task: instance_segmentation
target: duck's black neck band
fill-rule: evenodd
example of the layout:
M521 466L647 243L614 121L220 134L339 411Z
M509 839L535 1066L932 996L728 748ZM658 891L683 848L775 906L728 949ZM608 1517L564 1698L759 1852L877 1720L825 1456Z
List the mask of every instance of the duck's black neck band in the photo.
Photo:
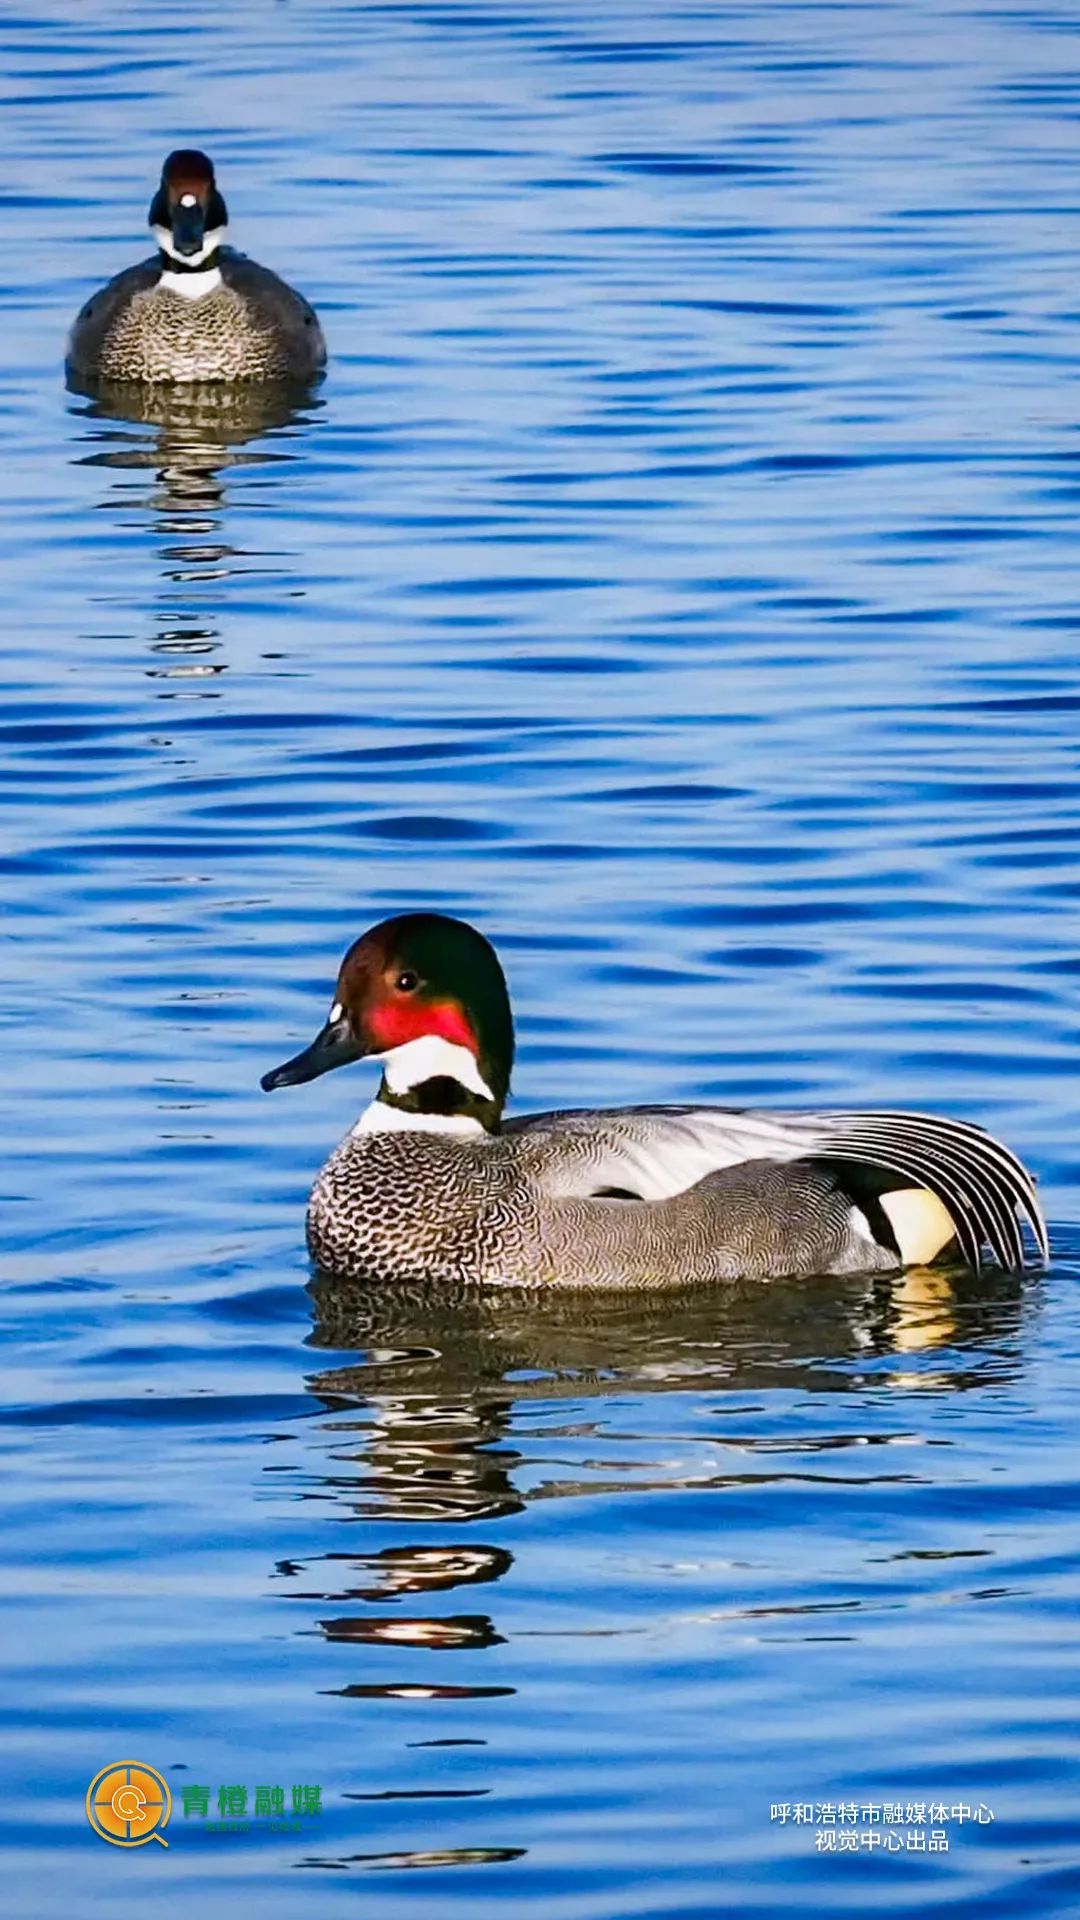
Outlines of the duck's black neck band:
M210 255L196 263L180 259L168 253L163 249L159 249L159 258L163 270L175 274L204 274L218 267L221 259L221 248L219 247Z
M377 1096L379 1101L404 1112L450 1117L459 1116L475 1120L488 1132L495 1133L499 1129L500 1109L495 1099L488 1099L465 1087L450 1075L435 1075L401 1092L392 1091L384 1077Z

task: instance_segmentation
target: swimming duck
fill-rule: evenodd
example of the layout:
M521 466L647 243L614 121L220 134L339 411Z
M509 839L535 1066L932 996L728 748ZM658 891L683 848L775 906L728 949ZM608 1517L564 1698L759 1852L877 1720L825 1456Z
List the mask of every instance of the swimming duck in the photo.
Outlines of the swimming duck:
M227 214L210 159L198 150L176 150L167 157L149 212L149 224L160 249L156 256L121 272L90 298L77 317L68 342L67 372L76 382L169 383L307 380L324 367L326 350L318 319L307 301L273 273L226 246Z
M1041 1259L1048 1259L1048 1236L1031 1177L1013 1154L980 1128L966 1122L902 1112L769 1112L687 1105L561 1111L504 1119L514 1044L512 1014L502 966L488 940L461 919L414 912L381 922L348 949L327 1020L311 1046L261 1079L266 1091L311 1080L330 1069L372 1055L382 1062L378 1094L317 1175L307 1215L308 1247L320 1269L351 1278L639 1288L696 1282L891 1271L949 1256L978 1269L986 1246L1008 1271L1025 1266L1021 1220L1027 1218Z

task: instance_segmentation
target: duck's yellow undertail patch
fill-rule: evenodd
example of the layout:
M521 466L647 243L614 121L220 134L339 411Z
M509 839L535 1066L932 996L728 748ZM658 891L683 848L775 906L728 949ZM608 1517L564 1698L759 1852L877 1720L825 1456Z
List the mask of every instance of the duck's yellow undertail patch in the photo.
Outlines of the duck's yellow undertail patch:
M950 1214L940 1199L926 1188L890 1190L881 1196L881 1203L894 1232L902 1261L906 1266L929 1264L955 1236L955 1228Z

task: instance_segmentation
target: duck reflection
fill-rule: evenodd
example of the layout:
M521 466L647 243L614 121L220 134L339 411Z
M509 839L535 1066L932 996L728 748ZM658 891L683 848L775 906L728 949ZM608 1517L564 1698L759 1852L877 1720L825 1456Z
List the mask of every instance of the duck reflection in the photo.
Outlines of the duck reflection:
M298 457L288 443L313 428L322 405L314 385L266 384L244 389L208 386L72 388L87 400L77 411L94 449L77 457L76 464L113 470L118 477L100 505L129 528L134 506L161 540L162 581L158 628L150 648L159 658L149 676L169 681L211 681L225 670L219 631L209 610L214 585L235 575L268 571L266 560L244 551L223 536L223 521L229 505L229 477L239 469L288 465ZM150 475L147 485L133 484L131 475ZM213 689L188 687L183 691L207 695ZM278 573L281 563L276 555L269 565Z
M312 1575L315 1564L322 1573L324 1584L291 1589L291 1597L305 1600L378 1602L397 1599L423 1592L435 1592L499 1579L512 1563L512 1557L506 1550L469 1544L390 1547L368 1554L327 1553L317 1563L290 1561L278 1562L277 1575L290 1580ZM360 1576L359 1584L339 1584L334 1578L335 1562L341 1565L341 1580L352 1573Z
M986 1380L986 1362L1009 1372L1017 1362L1016 1339L1025 1294L1016 1276L985 1270L981 1276L935 1268L912 1269L898 1275L627 1293L383 1287L320 1275L312 1281L312 1348L362 1349L364 1359L316 1373L308 1385L332 1409L360 1402L383 1438L393 1430L424 1455L429 1432L455 1453L504 1433L510 1411L532 1400L597 1399L634 1390L798 1388L815 1393L857 1389L870 1376L885 1383L898 1372L940 1388L961 1390ZM378 1498L393 1497L395 1477L380 1482Z
M1008 1378L1018 1365L1018 1332L1024 1296L1014 1277L933 1272L896 1277L633 1295L495 1293L474 1289L377 1288L321 1276L312 1282L312 1347L359 1355L314 1374L307 1383L328 1412L320 1433L322 1483L344 1518L456 1529L510 1516L539 1500L651 1489L718 1487L783 1478L791 1466L774 1456L885 1446L895 1437L881 1411L883 1390L954 1392ZM513 1564L508 1549L458 1537L279 1565L278 1575L298 1599L381 1604L500 1580ZM670 1466L642 1459L651 1424L613 1436L606 1401L675 1392L707 1393L716 1415ZM762 1423L760 1399L744 1431L745 1397L773 1390L821 1397L821 1432L786 1432L780 1418ZM431 1646L491 1644L488 1622L464 1615L404 1624L404 1637ZM339 1619L322 1625L329 1638L403 1639L397 1615L393 1633L377 1615L356 1629ZM859 1420L857 1395L874 1390L873 1413Z
M396 1704L420 1737L407 1745L484 1746L487 1702L513 1695L521 1680L521 1629L496 1602L496 1587L510 1574L516 1515L539 1501L651 1490L758 1489L770 1483L873 1486L911 1479L894 1445L912 1443L912 1393L954 1393L1008 1378L1019 1369L1025 1295L1014 1277L933 1272L898 1277L632 1295L502 1293L413 1287L377 1288L320 1275L311 1284L311 1351L327 1360L306 1381L324 1411L306 1429L302 1497L312 1498L311 1470L334 1525L331 1550L278 1562L274 1590L301 1605L295 1632L321 1640L332 1660L320 1670L319 1691L362 1713L368 1703ZM467 1767L431 1785L395 1771L392 1749L373 1774L365 1800L476 1798L478 1776ZM304 1866L427 1865L443 1833L405 1854L391 1826L382 1853L309 1858ZM716 1619L798 1614L805 1603L786 1588L726 1604L721 1574ZM481 1821L463 1814L456 1860L501 1859ZM608 1635L626 1628L604 1620L554 1630ZM358 1527L356 1547L343 1544L342 1525ZM381 1524L395 1529L389 1544L378 1541Z

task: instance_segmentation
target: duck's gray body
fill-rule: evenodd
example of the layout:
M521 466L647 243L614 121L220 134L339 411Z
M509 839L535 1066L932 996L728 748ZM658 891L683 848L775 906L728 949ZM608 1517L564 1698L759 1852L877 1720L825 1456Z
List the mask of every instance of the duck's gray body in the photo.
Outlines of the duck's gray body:
M323 369L327 352L318 319L308 302L274 273L225 246L218 256L220 284L192 299L162 283L163 261L160 253L120 273L89 299L75 320L68 345L67 371L75 381L153 384L175 383L304 381Z
M565 1111L504 1120L513 1054L513 1022L505 978L492 945L466 922L436 913L412 912L386 919L352 944L343 959L326 1023L302 1052L262 1076L263 1090L300 1085L358 1059L378 1058L384 1068L377 1096L317 1176L308 1209L308 1243L315 1261L330 1275L373 1281L472 1283L537 1288L633 1288L891 1271L957 1255L977 1271L984 1247L1009 1271L1024 1267L1023 1218L1045 1259L1048 1241L1031 1177L1009 1149L967 1122L901 1112L772 1113L691 1106Z
M961 1254L975 1267L984 1243L1007 1268L1024 1265L1018 1211L1030 1218L1041 1249L1045 1234L1029 1175L1009 1151L973 1125L904 1114L771 1114L703 1108L631 1108L612 1112L564 1112L508 1121L498 1132L458 1135L416 1130L355 1131L342 1142L315 1180L308 1211L309 1250L321 1269L353 1278L446 1280L534 1287L654 1287L664 1285L897 1270L905 1261L880 1196L891 1187L918 1192L929 1205L947 1200Z

